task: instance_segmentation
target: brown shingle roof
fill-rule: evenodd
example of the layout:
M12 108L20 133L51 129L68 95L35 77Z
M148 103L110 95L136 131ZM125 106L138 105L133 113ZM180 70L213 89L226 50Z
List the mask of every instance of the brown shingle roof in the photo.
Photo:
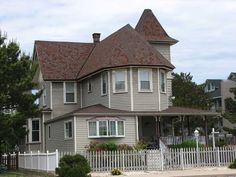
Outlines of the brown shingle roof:
M45 80L72 80L76 79L77 74L79 70L80 70L94 47L94 44L90 43L82 43L62 42L40 41L35 41L35 48L37 56L39 60L39 64L42 72L43 78Z
M132 65L133 66L158 66L167 67L173 70L174 66L166 59L137 32L129 25L126 25L102 41L98 44L97 44L84 66L79 73L78 78L81 78L91 73L95 72L99 70L113 67L128 66Z
M135 28L135 30L145 37L146 40L152 42L164 42L172 44L174 44L178 42L177 40L170 37L163 28L153 13L150 9L145 9L137 24Z

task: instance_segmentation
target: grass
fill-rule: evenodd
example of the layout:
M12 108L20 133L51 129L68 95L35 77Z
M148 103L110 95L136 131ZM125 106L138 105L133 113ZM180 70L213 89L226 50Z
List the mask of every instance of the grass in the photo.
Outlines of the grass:
M38 172L25 170L19 170L15 171L8 171L0 174L0 177L55 177L55 175L47 173L42 172Z

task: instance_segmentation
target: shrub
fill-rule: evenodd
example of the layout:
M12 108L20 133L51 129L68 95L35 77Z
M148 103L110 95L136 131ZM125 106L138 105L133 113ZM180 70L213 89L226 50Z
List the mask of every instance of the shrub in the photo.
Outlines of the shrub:
M137 142L136 143L133 147L135 150L142 150L147 149L147 145L148 146L143 140L141 140Z
M113 151L118 149L118 145L112 142L106 142L92 141L93 142L89 142L91 143L86 147L88 151Z
M122 174L120 170L116 168L112 170L111 173L113 175L121 175Z
M1 164L0 167L0 174L6 171L7 169L7 167L5 165Z
M236 169L236 159L235 159L232 164L229 165L229 168L234 169Z
M122 144L118 145L118 150L133 150L133 147L127 144Z
M62 156L64 157L60 159L59 168L56 169L56 174L60 175L58 176L61 177L87 177L88 175L91 171L90 167L86 159L82 155L78 154L74 155L68 155Z
M188 141L183 141L182 143L174 145L171 145L168 147L173 148L196 148L196 141L192 140L186 140ZM203 147L203 145L201 144L199 144L199 147Z

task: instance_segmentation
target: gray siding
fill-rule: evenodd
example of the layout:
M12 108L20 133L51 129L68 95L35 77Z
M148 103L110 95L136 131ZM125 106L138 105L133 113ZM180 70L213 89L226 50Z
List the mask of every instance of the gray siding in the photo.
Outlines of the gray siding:
M68 103L64 104L64 99L63 86L63 82L52 82L52 101L53 117L57 117L64 114L72 111L76 109L80 108L80 95L79 84L77 84L77 103L73 103L69 104Z
M36 143L32 144L28 144L28 148L26 149L29 149L25 151L29 151L30 153L30 151L35 152L39 151L42 152L43 151L42 148L42 144L40 143Z
M167 97L168 101L168 106L172 106L172 99L171 101L172 93L172 78L168 78L167 76L167 95L168 99Z
M153 46L165 57L168 61L171 61L170 49L170 45L168 44L150 44Z
M66 119L51 123L46 125L45 128L45 143L46 150L50 150L48 151L53 152L57 149L59 150L57 151L72 152L74 151L74 135L72 131L73 136L72 139L65 139L64 136L64 122L70 120L72 120L72 129L73 127L73 120L71 117L70 119ZM51 127L51 137L49 140L48 135L48 130L49 124Z
M44 116L44 122L45 122L51 119L52 117L51 116L51 112L43 112Z
M84 116L80 116L82 117L77 117L76 125L77 147L77 151L81 151L85 150L85 146L90 144L89 143L92 141L110 141L114 142L118 144L127 144L132 145L136 143L136 132L135 117L121 117L124 121L125 119L125 137L121 138L88 138L88 129L87 120L92 118L94 117Z
M98 104L102 104L107 107L108 107L108 95L101 96L101 73L100 73L96 75L91 77L90 81L91 81L92 88L92 92L88 93L88 89L87 85L88 83L88 79L83 80L82 83L82 101L83 107L86 107L92 105Z
M158 109L158 78L157 69L152 69L152 74L153 88L153 92L139 92L138 89L138 68L133 68L133 91L134 107L134 111L157 111Z
M111 95L110 96L111 104L111 108L115 109L128 110L130 111L131 109L131 103L130 86L130 78L129 69L127 69L127 85L128 89L127 87L128 92L122 93L113 93L113 82L112 71L110 71L110 91Z

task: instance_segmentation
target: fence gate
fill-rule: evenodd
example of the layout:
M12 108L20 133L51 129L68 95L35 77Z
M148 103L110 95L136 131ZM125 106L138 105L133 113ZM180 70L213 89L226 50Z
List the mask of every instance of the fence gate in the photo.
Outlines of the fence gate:
M6 154L0 155L0 165L2 165L6 166L8 170L14 170L18 169L18 154L12 153L14 154Z
M161 150L148 150L147 153L147 157L146 155L147 161L147 170L162 170L163 166L163 159Z

